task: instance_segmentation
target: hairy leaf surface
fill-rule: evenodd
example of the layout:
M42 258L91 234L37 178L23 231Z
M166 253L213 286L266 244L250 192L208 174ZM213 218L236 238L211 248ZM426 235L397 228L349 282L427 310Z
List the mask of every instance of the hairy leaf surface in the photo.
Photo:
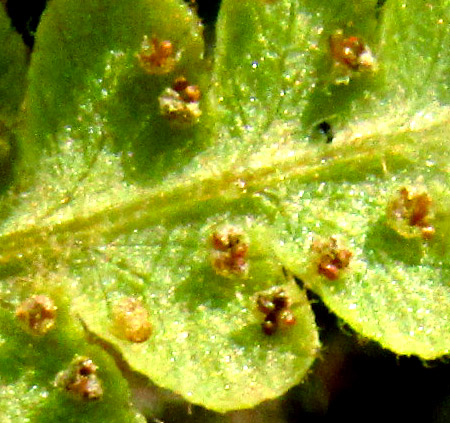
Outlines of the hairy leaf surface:
M389 0L382 7L376 2L268 0L224 0L217 25L217 45L214 65L202 58L201 28L192 13L177 1L138 1L131 7L128 2L53 0L42 23L32 64L16 192L5 198L0 254L3 302L15 303L44 284L70 290L70 314L79 317L89 330L114 346L131 366L161 386L175 391L191 402L222 412L253 406L266 399L278 397L303 379L319 348L317 329L303 286L319 294L327 306L355 330L397 353L432 359L448 354L450 348L449 223L448 71L449 3L445 0L423 3ZM161 97L180 75L201 89L200 117L190 120L160 112ZM144 38L172 41L176 62L170 72L145 73L140 58ZM261 295L273 295L283 289L296 324L286 326L278 316L274 335L264 334ZM366 46L366 65L348 66L340 53L330 53L330 37L338 40L341 35ZM236 234L241 247L221 245L223 234ZM130 311L118 317L125 303Z

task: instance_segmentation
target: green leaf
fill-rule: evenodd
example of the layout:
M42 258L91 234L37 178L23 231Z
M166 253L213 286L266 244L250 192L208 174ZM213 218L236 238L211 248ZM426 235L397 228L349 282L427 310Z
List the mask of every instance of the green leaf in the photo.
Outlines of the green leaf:
M0 8L0 40L2 47L0 54L0 146L0 189L3 191L10 179L11 162L15 159L14 143L15 144L14 132L17 128L17 120L22 116L18 113L25 94L27 65L28 58L26 48L20 37L12 27L8 17L2 5Z
M40 26L31 67L15 192L4 199L0 253L2 301L12 304L36 292L43 284L71 292L70 315L79 316L88 329L117 349L130 366L163 387L177 392L189 401L220 412L251 407L264 400L277 397L302 380L320 348L312 311L299 281L322 297L323 301L352 328L399 354L414 354L429 360L447 354L450 350L449 229L449 149L447 129L450 117L445 87L448 82L448 1L436 0L425 5L389 0L380 12L377 2L266 0L224 0L217 25L217 50L210 83L209 63L203 60L199 22L179 1L93 1L53 0ZM174 45L172 69L147 72L142 65L143 48L156 51L165 39ZM330 39L365 47L351 60L343 48L330 54ZM173 81L181 76L200 89L203 98L199 102ZM440 40L425 47L427 39Z
M2 48L0 55L0 96L1 100L0 109L0 120L3 125L6 119L14 118L23 99L25 91L25 78L27 67L27 53L26 48L20 37L11 26L8 16L7 16L3 6L0 9L0 37Z
M51 285L70 287L72 295L71 311L80 317L92 332L113 344L134 369L148 376L157 384L181 394L190 401L220 411L250 407L264 400L279 396L302 379L315 357L319 344L313 316L304 292L297 287L291 275L285 275L267 240L272 238L264 220L259 218L259 201L230 198L220 199L220 192L230 187L221 177L212 184L178 168L191 156L213 142L210 138L208 99L200 101L203 114L198 123L187 123L168 120L158 110L158 96L180 75L206 92L206 79L202 72L209 64L201 60L199 25L187 8L178 2L139 1L132 9L126 1L112 7L101 1L84 3L60 0L52 3L41 22L31 67L26 128L29 137L22 146L23 160L20 165L33 183L4 224L4 269L7 282L11 274L40 274L42 269L50 269L46 281ZM228 277L214 271L211 235L232 224L249 243L249 271ZM261 292L271 296L274 287L285 291L297 324L292 327L281 327L274 336L264 335L262 328L264 314L258 310L257 299ZM151 74L144 72L138 58L144 36L171 41L179 57L172 72ZM134 26L123 24L124 8L130 21L138 21ZM172 168L182 175L160 178ZM21 250L19 261L13 258L11 248ZM33 291L34 276L24 290ZM29 166L38 162L40 167L33 172ZM149 180L159 182L148 189ZM13 301L17 293L13 291L8 301ZM36 149L29 148L30 137ZM53 55L55 47L61 56Z
M0 378L2 382L0 390L0 417L2 422L12 423L17 421L50 422L73 421L80 422L104 421L120 423L126 421L137 423L145 422L143 417L130 407L129 390L126 382L112 359L99 347L88 344L80 327L73 320L69 314L68 305L68 298L57 291L47 292L57 304L55 328L47 333L39 336L25 331L12 312L4 307L0 309L1 332L0 339ZM77 356L87 356L98 367L97 376L103 393L100 399L87 400L72 390L54 386L58 373L67 369L72 359ZM45 292L45 286L39 288L41 297Z
M358 332L377 341L399 354L416 354L431 360L449 352L448 320L450 301L448 263L449 171L447 86L449 61L445 51L449 44L448 2L423 3L390 1L378 19L375 2L353 3L337 1L314 13L308 2L236 2L224 1L222 18L219 22L218 49L217 87L214 97L229 112L223 132L232 127L239 128L231 134L238 136L221 148L221 160L226 168L233 165L222 158L244 143L246 149L260 151L245 162L232 157L235 168L246 170L236 175L249 192L265 201L280 240L277 254L285 265L310 288L319 294L328 306ZM428 193L433 202L437 235L428 242L416 233L399 233L387 215L389 206L403 187ZM350 72L349 84L334 84L336 70L329 49L329 38L337 29L344 29L347 34L367 40L378 62L372 72ZM321 258L314 245L330 243L330 237L336 237L352 254L350 269L342 273L335 283L317 272ZM326 119L335 129L333 145L326 145L314 125ZM226 74L229 67L238 67L237 77L232 79ZM250 18L253 24L240 26L233 24ZM237 49L235 44L249 46L245 49Z
M449 14L448 1L425 3L409 1L405 2L387 2L383 17L384 26L381 36L381 56L385 64L388 89L394 91L397 95L401 92L403 99L419 101L423 104L427 101L438 100L447 105L449 101L449 62L445 49L450 40L448 24Z
M149 179L174 168L189 159L205 142L203 137L188 128L180 133L167 122L159 119L158 102L154 99L179 76L185 76L190 83L206 87L207 81L204 75L206 63L202 60L203 46L200 24L181 2L176 1L160 2L136 1L131 8L127 2L93 2L79 3L68 0L57 2L45 12L37 38L37 45L29 75L30 85L28 100L33 106L28 109L27 132L37 143L35 152L28 147L22 154L40 156L43 148L49 151L59 151L58 143L52 140L56 130L66 129L67 136L73 136L74 131L91 131L99 137L107 131L112 150L122 153L122 162L128 178L148 184ZM159 42L169 40L173 45L175 63L173 71L161 74L149 74L143 69L137 56L141 53L145 35L151 47L153 37ZM103 141L98 138L91 151L85 150L86 161L94 160L100 146ZM154 163L150 172L148 162Z

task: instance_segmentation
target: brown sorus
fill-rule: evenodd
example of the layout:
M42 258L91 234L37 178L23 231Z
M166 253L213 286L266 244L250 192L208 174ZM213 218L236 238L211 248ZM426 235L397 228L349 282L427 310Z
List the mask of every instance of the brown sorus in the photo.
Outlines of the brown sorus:
M113 333L118 337L136 343L141 343L148 340L152 332L152 326L149 320L148 312L146 309L138 299L131 297L126 297L119 300L112 309L113 323Z
M336 239L334 237L330 237L330 239L326 242L315 241L311 247L318 255L318 260L317 269L318 273L330 280L336 280L340 277L341 271L349 266L352 253L348 250L339 246Z
M201 91L197 85L190 85L190 84L185 77L181 76L181 77L176 78L172 86L173 89L180 94L184 101L193 103L199 101L201 97Z
M166 40L160 41L155 36L149 41L148 37L144 36L140 52L136 55L142 68L149 74L167 74L174 70L176 62L174 51L174 48L171 41Z
M244 276L248 270L248 262L247 258L248 252L248 243L244 241L244 236L242 232L231 226L227 226L218 231L213 232L211 236L212 254L212 259L213 267L217 274L228 277L233 276Z
M267 335L272 335L276 333L280 326L293 326L296 322L295 317L290 309L290 301L287 295L283 289L278 289L270 294L260 294L257 298L257 305L259 311L265 314L264 320L261 326L263 331Z
M82 356L76 356L72 361L67 369L57 374L55 385L82 399L91 401L94 400L99 400L103 395L103 390L97 374L97 367L90 358Z
M349 69L351 71L375 70L377 68L376 64L376 60L370 49L360 37L353 35L349 36L345 36L342 30L338 30L330 36L329 41L331 56L333 58L335 66Z
M394 198L389 204L388 209L388 218L390 223L399 234L408 237L413 237L415 233L414 229L417 228L421 236L427 240L433 237L435 230L431 223L432 217L432 198L425 192L418 193L412 192L405 187L402 187Z
M45 295L35 295L23 301L16 310L16 317L22 322L25 329L32 334L40 336L44 335L54 327L56 319L56 314L57 308L52 299Z

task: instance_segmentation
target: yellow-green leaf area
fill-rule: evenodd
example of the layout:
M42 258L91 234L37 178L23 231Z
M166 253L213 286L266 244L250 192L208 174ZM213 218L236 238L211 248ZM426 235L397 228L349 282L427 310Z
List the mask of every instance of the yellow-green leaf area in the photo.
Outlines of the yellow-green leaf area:
M2 383L0 390L0 416L3 422L11 423L21 421L28 421L33 423L70 421L83 422L97 421L102 422L118 422L129 421L135 423L141 423L145 419L131 406L130 395L127 384L114 362L100 347L88 344L79 322L72 320L68 313L68 298L55 286L46 292L44 286L34 285L36 295L49 295L55 303L57 314L55 325L48 333L38 336L27 331L19 321L14 310L25 299L18 295L2 295L2 306L0 310L1 327L0 342L0 379ZM89 401L72 391L63 389L55 384L58 373L65 370L75 356L87 356L98 368L97 375L102 391L101 399Z
M207 82L205 75L206 63L203 59L202 27L194 14L183 2L173 0L164 2L141 0L131 6L127 1L108 3L103 1L87 2L58 1L45 11L36 39L36 45L29 76L30 84L27 99L27 134L36 147L33 151L28 144L23 149L23 156L40 157L43 148L57 153L61 147L58 140L54 140L55 130L66 130L66 137L73 137L76 131L97 135L97 140L92 149L83 148L87 163L95 162L94 154L107 138L112 149L120 155L128 178L147 184L149 179L175 169L206 143L205 137L199 134L198 128L205 130L205 125L177 124L177 117L162 119L158 99L166 89L173 86L177 78L184 77L192 85L199 86L201 91L206 90ZM206 106L201 105L202 115L206 116ZM163 45L169 45L165 51Z
M5 293L18 277L26 281L24 290L32 289L35 280L45 280L49 286L58 286L71 292L70 314L82 320L87 329L111 343L131 366L162 387L169 388L189 401L221 412L251 407L265 400L278 397L302 379L315 358L319 345L314 318L304 291L300 290L272 251L269 225L260 213L259 200L237 196L226 175L216 175L206 165L201 176L181 167L195 154L216 143L202 119L188 127L170 121L159 108L161 91L181 75L206 90L198 21L182 2L141 2L129 9L123 1L114 7L101 1L87 4L58 0L49 5L40 27L31 68L25 128L36 148L30 148L30 138L21 138L21 175L34 175L23 180L21 196L11 196L15 208L3 223L2 261ZM177 49L174 68L167 72L142 69L141 48L146 39L171 40ZM282 289L288 304L290 324L271 316L276 328L273 334L263 333L264 313L258 309L258 298L263 292ZM228 253L214 251L211 239L220 226L233 225L248 242L248 252L237 258ZM214 116L206 94L199 106L205 117ZM229 260L244 260L228 272ZM56 45L68 46L52 56ZM48 86L48 92L42 92L42 77ZM161 178L172 169L176 170L169 178ZM39 157L39 163L33 170L29 168ZM133 26L125 24L133 18L137 23ZM215 263L219 253L222 265Z
M265 247L266 236L258 233L265 228L258 221L246 225L236 222L249 238L248 272L245 276L225 277L214 268L210 238L215 226L214 221L225 221L226 216L219 215L208 218L208 225L197 223L175 226L169 231L162 227L140 230L138 234L122 235L112 244L97 251L90 264L76 272L82 294L73 303L90 329L117 346L132 368L147 375L157 384L182 395L188 400L218 411L252 407L263 400L277 397L299 382L314 359L318 345L314 319L305 293L299 290L293 279L286 276L271 250ZM148 341L136 342L113 329L117 303L131 297L139 300L149 315L152 333ZM259 295L274 288L284 289L292 303L291 309L297 319L295 326L281 326L273 335L266 335L262 329L264 314L258 310L257 299Z
M248 150L258 150L240 180L245 189L260 198L278 231L280 243L277 249L281 261L309 288L318 293L329 307L361 334L400 354L416 354L427 359L433 359L448 353L450 346L449 331L448 216L449 156L447 127L449 122L449 112L446 106L448 79L448 57L445 53L449 44L448 3L387 2L383 7L369 2L359 4L327 3L326 11L307 2L230 2L224 3L220 30L226 32L219 43L217 60L219 78L226 78L227 60L241 68L240 76L217 85L218 105L229 102L232 115L241 119L241 134L233 140L232 147L224 146L222 152L244 144ZM421 223L402 223L406 229L400 230L389 211L402 189L407 189L411 196L423 194L431 201L429 216ZM331 51L331 39L340 30L345 38L367 43L373 67L345 69L345 61ZM317 252L318 245L337 241L351 256L349 266L326 268L330 252ZM300 21L304 24L293 30L297 36L292 44L279 41L288 32L280 30L285 20L275 18L291 12L291 26ZM252 18L253 29L247 32L232 22L231 16L239 14ZM267 87L275 86L270 77L283 82L282 100L276 102ZM241 57L233 49L233 40L244 40L249 47ZM419 226L429 219L434 236L421 235ZM282 79L280 75L302 72L302 67L310 71L304 78ZM316 125L323 120L331 126L329 134L321 134ZM233 156L232 162L224 160L224 167L246 168ZM267 22L273 18L281 36L273 35ZM299 54L293 70L285 58L294 53ZM269 125L248 117L253 115L259 118L269 116ZM296 114L289 113L289 104L297 107ZM269 69L266 60L269 56L275 66ZM311 53L303 55L307 44ZM309 65L298 57L313 61ZM253 63L259 56L261 65ZM269 169L276 163L276 171Z
M217 25L217 49L213 64L203 60L199 22L183 2L139 1L133 6L126 2L52 0L39 29L30 78L14 189L5 198L0 247L2 301L13 302L41 286L58 287L70 294L67 314L117 350L128 364L160 386L168 388L192 402L220 412L251 407L267 399L278 397L304 378L319 349L318 333L305 289L314 291L332 311L359 333L398 353L432 360L450 352L449 237L449 112L445 87L448 80L448 27L440 24L448 19L448 1L435 1L422 5L391 0L382 5L375 1L347 2L224 0ZM142 68L144 41L150 44L149 64L159 69L149 72ZM169 38L176 49L174 68L167 72L166 63ZM425 39L441 40L425 48Z

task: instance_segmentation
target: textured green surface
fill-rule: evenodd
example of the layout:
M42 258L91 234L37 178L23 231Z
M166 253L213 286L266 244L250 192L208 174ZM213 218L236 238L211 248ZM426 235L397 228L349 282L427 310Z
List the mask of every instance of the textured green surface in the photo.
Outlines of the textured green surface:
M27 66L26 48L21 39L11 26L3 6L0 6L0 38L2 41L2 47L0 53L0 121L4 124L6 119L12 119L17 112L23 98L25 90L25 77Z
M416 354L426 358L435 358L449 352L450 306L448 249L449 191L448 109L449 63L444 49L450 44L448 23L449 9L446 2L418 6L415 2L388 2L377 23L376 9L366 2L358 7L336 3L336 10L302 14L301 2L274 2L263 7L253 1L241 2L225 1L223 8L232 18L223 15L218 27L234 37L219 37L218 60L225 70L219 72L215 95L219 103L234 109L223 131L234 129L237 136L232 142L222 143L222 158L241 145L260 151L246 165L236 166L235 155L223 167L248 168L236 177L246 183L246 190L263 201L281 240L277 253L285 265L321 296L329 307L360 333L401 354ZM347 32L375 42L370 45L379 62L379 70L371 74L354 75L348 86L330 84L331 62L329 57L314 68L307 64L328 53L327 44L330 32L351 25ZM404 186L428 191L434 202L436 217L437 236L428 243L420 239L407 240L386 225L386 208L398 190ZM311 248L313 240L331 236L341 237L353 254L350 269L338 282L332 282L317 274L317 262ZM234 20L241 21L252 13L255 17L254 29L245 33L249 47L243 53L244 57L229 54L236 39ZM327 146L310 125L323 119L335 124L336 132L332 145ZM227 78L226 68L229 60L240 61L242 80ZM272 35L265 22L276 9L287 18L274 20L277 36ZM277 44L290 30L296 36ZM268 120L261 125L254 124L253 116ZM272 91L271 77L277 81L276 88ZM306 98L307 103L302 113L301 101ZM314 27L312 34L307 29L307 22ZM304 54L305 45L309 46L310 54Z
M246 408L279 396L302 380L320 348L313 315L304 291L295 284L292 274L320 296L333 312L363 335L398 353L432 359L450 353L449 237L450 233L448 106L449 1L426 3L388 1L380 12L375 2L307 1L224 0L218 21L216 58L213 66L202 59L201 29L189 9L176 1L91 1L53 0L40 26L31 64L15 191L3 199L0 247L1 297L6 319L12 319L11 307L47 286L70 293L67 336L76 326L71 319L79 315L90 330L116 347L130 365L159 385L177 392L189 401L217 411ZM434 235L430 241L396 232L385 215L390 202L402 187L424 191L432 198ZM349 84L335 85L336 71L328 47L329 36L339 29L366 40L377 60L376 70L349 74ZM166 120L158 111L158 97L180 74L202 88L201 119L197 124L181 125ZM227 225L237 228L248 242L248 275L228 278L217 274L212 265L211 234ZM124 297L138 298L148 313L154 332L146 342L134 343L122 339L113 329L114 306ZM261 331L262 315L257 309L258 293L281 286L290 297L297 324L269 336ZM180 56L172 74L145 75L136 57L144 35L171 40ZM314 243L334 236L353 255L349 265L335 282L320 275ZM335 137L330 145L315 126L324 119L331 123ZM23 381L17 378L17 391L24 392ZM35 397L19 412L28 413ZM6 333L3 345L13 344Z
M266 399L277 397L301 380L315 357L319 344L313 316L305 295L295 284L291 276L286 277L270 246L265 221L258 218L260 206L250 198L243 203L237 198L216 201L224 182L204 183L190 177L190 172L149 189L144 187L214 141L207 138L208 98L201 102L204 119L192 127L173 125L162 117L157 109L157 97L174 77L181 75L207 89L201 72L208 64L200 60L201 47L200 28L187 8L175 2L144 2L131 14L147 14L146 25L117 29L122 36L107 34L111 38L120 40L90 54L98 60L84 60L78 54L83 36L88 32L90 44L97 37L102 41L112 24L86 29L88 22L80 23L81 31L73 21L70 28L64 25L76 11L86 13L86 5L60 1L49 8L43 19L30 72L29 104L37 105L27 110L27 133L32 134L38 148L34 151L24 144L24 170L34 178L34 186L5 223L5 232L10 233L17 248L30 250L18 262L9 254L4 256L5 272L30 272L22 266L32 266L37 273L52 268L48 283L70 287L73 294L72 311L80 315L92 331L114 344L133 368L149 376L155 383L181 394L190 401L221 411L252 406ZM245 278L230 279L216 275L211 264L211 235L220 223L235 224L245 232L250 242L250 272ZM134 344L116 337L112 329L114 305L123 297L137 297L148 311L154 332L148 342ZM263 314L257 311L257 294L274 286L284 287L289 294L298 324L269 338L262 331ZM146 75L139 66L136 56L144 35L170 40L183 53L174 71L168 75ZM56 45L65 40L64 59L51 54ZM28 166L37 155L42 167L33 173ZM109 20L121 19L121 8L111 8ZM42 94L43 78L49 88ZM162 15L172 16L163 25ZM77 67L68 59L77 57ZM42 236L52 244L45 247ZM91 2L89 8L103 8ZM19 241L14 234L23 230Z
M20 37L11 26L9 19L5 12L3 4L0 7L0 38L2 45L0 52L0 190L4 191L4 186L9 179L10 164L14 157L14 148L10 148L14 141L14 136L11 129L17 127L17 120L21 118L20 107L25 94L27 65L27 50Z
M2 308L0 312L0 319L2 330L0 338L0 417L2 422L11 423L30 421L35 422L86 422L99 421L120 423L125 422L142 423L145 419L130 407L130 396L127 384L111 358L100 347L87 344L82 330L68 314L68 299L57 290L51 292L42 285L37 291L41 294L50 294L58 307L58 314L54 330L41 337L37 337L24 332L12 313ZM57 373L66 369L76 354L89 357L98 367L98 376L105 395L97 401L87 401L53 386Z

